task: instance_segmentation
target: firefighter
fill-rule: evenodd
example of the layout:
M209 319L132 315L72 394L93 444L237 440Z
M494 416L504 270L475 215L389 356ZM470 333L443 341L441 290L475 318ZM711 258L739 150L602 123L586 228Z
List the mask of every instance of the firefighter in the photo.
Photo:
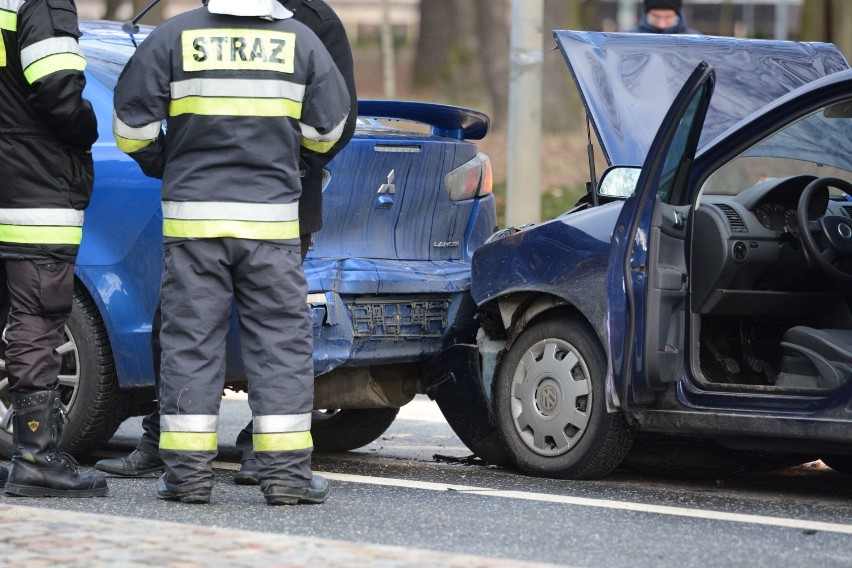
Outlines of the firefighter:
M135 159L146 174L163 179L164 272L161 288L160 455L166 470L157 483L158 497L190 503L209 503L213 483L212 462L217 450L218 414L224 380L224 353L232 300L236 301L254 430L252 438L262 492L270 505L324 502L329 494L328 481L311 473L311 412L313 405L312 337L305 276L301 268L299 219L300 149L323 155L335 145L346 123L350 104L346 84L321 41L276 0L212 0L204 7L179 15L155 29L132 56L115 87L114 131L118 146Z
M303 262L310 248L312 234L322 228L322 196L323 168L348 142L354 133L357 117L357 97L355 87L353 59L348 39L342 23L332 8L322 0L278 0L293 13L293 18L309 27L322 41L345 80L349 94L350 112L345 126L337 143L327 153L317 153L303 148L301 154L301 181L302 193L299 203L299 214L301 249L301 257ZM143 434L135 449L126 456L102 459L95 464L96 468L112 474L129 477L135 477L163 470L163 464L158 455L159 427L160 417L158 409L142 419ZM241 453L241 468L235 476L236 484L255 485L259 482L256 462L252 453L252 430L250 422L238 435L236 444ZM152 333L152 349L154 357L155 382L158 380L160 351L159 332L161 321L159 307L153 318Z
M57 449L63 413L58 383L61 359L56 350L63 341L63 330L72 308L74 289L73 269L81 240L84 212L90 199L94 177L91 148L97 137L97 123L91 104L83 98L85 60L80 49L76 9L73 0L0 0L0 176L3 182L0 198L0 319L4 324L6 371L12 405L2 424L11 421L13 432L13 454L9 472L0 471L0 479L7 477L4 488L8 495L39 497L52 496L85 497L107 495L106 480L99 474L80 474L73 458Z

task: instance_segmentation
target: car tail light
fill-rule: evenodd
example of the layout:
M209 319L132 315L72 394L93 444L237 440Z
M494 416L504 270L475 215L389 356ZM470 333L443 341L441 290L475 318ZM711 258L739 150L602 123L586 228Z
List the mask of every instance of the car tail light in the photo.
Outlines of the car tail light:
M478 153L475 157L446 175L445 182L450 199L454 201L460 201L491 194L493 178L490 160L484 153Z

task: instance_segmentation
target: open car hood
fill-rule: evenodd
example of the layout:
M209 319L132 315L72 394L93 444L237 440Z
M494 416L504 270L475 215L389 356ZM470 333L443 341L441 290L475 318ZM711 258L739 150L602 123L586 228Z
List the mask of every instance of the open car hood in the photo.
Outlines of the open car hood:
M709 63L716 70L716 86L699 143L699 148L753 112L793 90L817 79L850 68L847 62L834 44L739 39L707 36L555 31L554 36L570 68L609 165L642 165L663 118L686 79L701 60Z

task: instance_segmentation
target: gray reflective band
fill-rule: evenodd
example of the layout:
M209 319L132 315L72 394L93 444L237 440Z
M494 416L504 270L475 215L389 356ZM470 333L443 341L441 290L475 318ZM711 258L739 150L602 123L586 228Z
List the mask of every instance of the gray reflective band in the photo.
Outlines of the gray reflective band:
M0 0L0 10L4 10L17 13L22 5L24 4L24 0Z
M22 67L25 69L37 61L46 57L62 53L70 53L82 56L82 52L76 39L71 37L54 37L33 44L21 50L20 56Z
M341 137L346 121L346 116L344 119L327 134L321 134L314 128L304 123L300 123L302 136L307 139L321 142L330 141L336 141Z
M294 221L298 219L298 202L283 204L271 204L224 202L185 202L163 201L162 205L163 217L169 219L192 220L223 220L277 222Z
M72 209L0 209L0 224L5 225L40 226L67 226L82 227L84 219L84 212Z
M171 99L178 99L191 96L212 97L259 98L285 98L300 102L305 98L305 85L284 81L270 80L236 79L204 79L198 78L170 83Z
M253 433L258 434L265 434L295 432L305 432L310 430L311 426L311 413L287 415L275 415L253 416Z
M130 140L153 140L158 137L161 129L161 121L156 121L140 127L133 127L129 126L118 118L117 114L113 110L113 132L117 135Z
M160 422L161 432L217 432L218 426L218 415L160 415Z

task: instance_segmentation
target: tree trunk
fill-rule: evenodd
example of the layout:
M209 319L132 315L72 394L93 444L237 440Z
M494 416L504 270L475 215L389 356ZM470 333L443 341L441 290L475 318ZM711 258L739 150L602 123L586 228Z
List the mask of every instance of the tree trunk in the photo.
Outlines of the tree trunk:
M799 36L799 40L804 41L828 41L828 31L826 28L826 0L805 0L802 7L802 22Z
M481 57L482 71L491 102L491 110L490 114L493 128L498 129L506 128L508 113L509 59L510 55L509 26L506 2L498 0L475 0L475 19L477 23L477 35Z
M446 78L448 61L451 48L455 40L457 29L456 23L455 0L421 0L420 13L419 33L415 57L413 76L413 82L415 86L433 86Z
M833 41L840 49L847 59L852 55L852 7L847 0L833 0L831 13L833 28L832 32Z
M543 103L544 129L549 132L562 131L583 125L583 113L575 85L561 53L556 46L552 31L558 29L569 29L576 30L589 29L585 20L589 15L587 3L581 0L544 0L544 66Z

